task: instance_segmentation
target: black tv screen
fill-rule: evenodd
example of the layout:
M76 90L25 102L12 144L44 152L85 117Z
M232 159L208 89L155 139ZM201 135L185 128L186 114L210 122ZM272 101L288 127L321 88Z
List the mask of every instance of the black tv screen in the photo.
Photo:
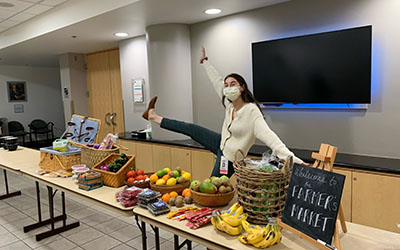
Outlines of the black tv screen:
M355 28L274 40L252 43L253 85L255 98L260 102L273 104L286 103L321 103L365 104L371 102L371 26Z

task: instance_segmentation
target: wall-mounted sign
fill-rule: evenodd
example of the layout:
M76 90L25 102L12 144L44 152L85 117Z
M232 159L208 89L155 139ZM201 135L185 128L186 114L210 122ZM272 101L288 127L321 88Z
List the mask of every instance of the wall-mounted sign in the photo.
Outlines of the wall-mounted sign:
M14 104L14 113L23 113L24 111L24 105L22 104Z
M144 79L133 79L132 81L133 95L133 99L135 103L142 103L144 102L143 91Z

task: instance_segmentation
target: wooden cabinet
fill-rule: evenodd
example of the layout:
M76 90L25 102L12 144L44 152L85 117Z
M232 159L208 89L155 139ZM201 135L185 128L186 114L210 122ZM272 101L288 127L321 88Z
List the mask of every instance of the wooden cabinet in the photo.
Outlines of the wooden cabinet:
M151 143L146 143L136 142L136 169L143 169L145 173L147 173L154 172L153 165L153 148Z
M171 147L171 169L174 169L179 166L181 169L187 172L192 173L191 158L191 150L186 148L180 147Z
M400 178L395 176L373 174L369 173L357 172L353 171L353 177L352 218L352 222L391 231L400 233L400 229L396 226L400 223Z
M89 116L101 120L101 128L99 132L99 139L101 140L109 133L118 133L124 131L124 117L122 103L122 92L119 57L119 49L93 53L86 55L86 61L87 69L86 73L87 81L87 85L89 96Z
M192 149L191 152L191 156L192 156L191 160L192 176L192 180L197 180L202 181L207 178L209 178L211 173L214 166L215 160L214 154L209 151L205 150L196 150Z
M344 175L346 176L345 181L345 182L342 194L341 203L343 211L345 216L345 220L351 222L352 220L352 172L348 170L334 168L333 172Z
M123 153L130 155L136 155L136 143L134 141L130 140L120 140L120 138L117 142L117 145L120 145L120 152Z
M157 171L166 168L170 168L171 170L171 151L170 146L166 145L161 145L153 144L153 171Z

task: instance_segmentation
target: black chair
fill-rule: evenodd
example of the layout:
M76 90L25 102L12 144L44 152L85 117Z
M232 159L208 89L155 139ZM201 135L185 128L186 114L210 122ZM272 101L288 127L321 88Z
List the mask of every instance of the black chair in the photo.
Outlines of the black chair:
M25 136L29 134L29 133L25 131L24 127L20 122L16 121L12 121L8 122L8 134L12 136L19 137L21 136L23 141L23 145L25 146Z
M36 135L35 136L36 143L38 143L38 134L46 134L47 142L49 139L49 133L51 133L51 137L53 142L54 140L54 133L53 131L54 123L50 122L46 123L45 121L39 119L35 119L28 125L30 129L30 139L32 142L32 134Z

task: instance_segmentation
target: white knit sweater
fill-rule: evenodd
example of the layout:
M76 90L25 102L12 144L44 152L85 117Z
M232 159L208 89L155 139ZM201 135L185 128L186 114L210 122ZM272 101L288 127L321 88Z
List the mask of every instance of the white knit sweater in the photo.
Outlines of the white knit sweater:
M286 159L287 156L292 155L294 156L294 162L300 164L304 162L294 155L279 138L269 127L265 121L263 116L259 109L255 103L248 103L246 104L236 112L235 118L232 121L233 104L225 99L226 110L225 117L222 128L222 135L220 147L225 157L230 161L234 162L234 154L237 149L241 149L247 156L248 151L257 138L264 143L280 158ZM213 85L219 97L222 99L224 84L224 80L208 61L204 61L203 64L207 74Z

